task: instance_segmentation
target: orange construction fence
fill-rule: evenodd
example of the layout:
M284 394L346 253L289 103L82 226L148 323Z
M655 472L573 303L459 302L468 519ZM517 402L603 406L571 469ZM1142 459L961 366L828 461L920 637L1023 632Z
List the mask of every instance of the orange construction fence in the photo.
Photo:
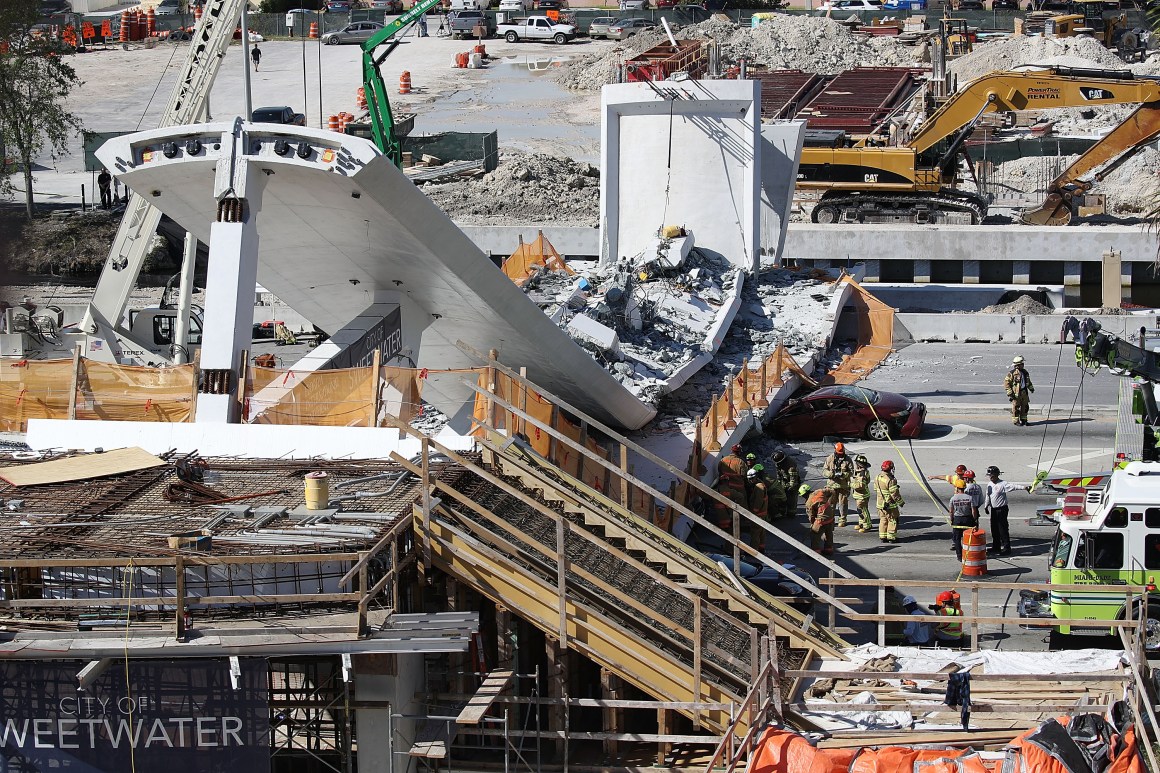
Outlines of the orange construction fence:
M34 418L180 422L190 420L193 411L196 369L191 365L160 369L118 365L79 358L75 361L70 359L8 362L0 363L0 429L7 431L26 431L28 420Z
M845 385L854 383L868 375L893 351L894 309L872 295L853 279L846 277L846 282L854 289L847 303L847 309L852 305L857 323L857 348L852 354L845 357L841 363L822 380L823 385L838 384Z

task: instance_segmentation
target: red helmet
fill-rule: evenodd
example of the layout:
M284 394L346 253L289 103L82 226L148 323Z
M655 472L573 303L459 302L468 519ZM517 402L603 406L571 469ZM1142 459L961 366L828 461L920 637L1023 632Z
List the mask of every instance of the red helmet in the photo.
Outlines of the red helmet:
M961 473L963 479L967 481L971 481L975 480L976 475L974 471L969 469Z
M890 460L884 460L881 465L881 469L884 471L890 471L894 469L894 463Z
M952 603L954 596L953 592L949 591L942 591L936 597L936 603L939 605L946 605Z
M731 448L731 452L739 455L743 449L740 444L734 444Z
M959 463L955 469L956 474L961 475L968 470L965 465Z

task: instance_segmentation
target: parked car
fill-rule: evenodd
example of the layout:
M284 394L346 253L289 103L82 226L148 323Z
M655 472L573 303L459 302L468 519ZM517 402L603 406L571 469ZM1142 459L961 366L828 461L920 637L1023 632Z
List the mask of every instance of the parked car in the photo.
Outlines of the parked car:
M350 0L330 0L326 3L325 10L328 12L335 12L348 13L353 9Z
M161 0L154 8L155 15L160 16L174 15L184 12L182 0Z
M257 123L263 123L306 126L306 118L304 114L295 112L291 106L275 106L273 107L263 107L255 108L252 113L252 122Z
M72 13L72 9L70 4L64 0L43 0L40 4L39 12L41 16L51 16L61 14Z
M892 437L915 438L922 432L926 414L926 407L899 394L874 390L863 387L844 385L820 388L800 398L791 399L775 416L770 425L770 432L780 438L800 440L819 440L826 436L863 436L872 440L886 440Z
M656 0L655 4L657 8L670 8L678 6L678 0Z
M377 22L356 22L348 25L340 30L326 33L322 38L322 42L327 45L337 45L347 43L362 43L369 39L383 29L384 25Z
M882 0L828 0L817 7L819 11L823 13L830 11L848 11L852 12L867 11L880 11L885 9Z
M447 16L452 38L476 37L476 27L482 27L484 31L483 37L490 37L495 33L496 25L493 17L481 10L464 10L453 12Z
M1018 10L1018 4L1017 0L993 0L992 9L996 11L1001 10Z
M402 0L367 0L367 8L374 10L384 10L389 13L400 13L404 10Z
M609 28L607 38L617 40L624 40L642 31L653 29L657 26L657 23L651 20L642 18L619 19Z
M513 43L523 40L553 41L557 44L562 45L574 39L577 30L573 25L554 22L545 16L532 16L525 19L518 19L498 26L497 34L502 35L508 43Z
M983 0L959 0L959 5L958 10L986 10Z
M542 11L555 10L562 10L568 8L568 0L539 0L537 4L537 8Z
M634 10L646 10L650 8L649 0L619 0L619 8L621 11Z
M609 28L617 21L616 17L605 16L593 18L590 23L588 34L590 38L607 38L609 33Z
M517 13L517 14L528 13L533 9L534 4L533 0L500 0L498 8L500 11Z

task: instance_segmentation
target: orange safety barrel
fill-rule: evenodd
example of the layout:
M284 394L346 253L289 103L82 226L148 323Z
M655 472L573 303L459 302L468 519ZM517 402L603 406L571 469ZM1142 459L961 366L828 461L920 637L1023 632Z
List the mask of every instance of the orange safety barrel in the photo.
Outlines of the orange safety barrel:
M131 23L130 16L130 12L126 11L121 14L120 32L119 41L123 43L130 41L130 27Z
M456 67L462 69L466 69L468 66L469 56L469 52L462 52L457 54L455 59Z
M154 6L147 9L146 20L146 35L150 37L154 35L156 30L156 14Z
M365 87L358 87L356 94L356 103L359 109L366 109L368 105L365 92Z
M143 40L147 35L147 24L146 15L140 11L135 12L135 28L133 34L133 40Z
M194 15L195 23L200 21L203 14L203 9L201 5L199 5L194 7Z
M309 39L317 39L319 35L318 23L316 21L312 21L309 28Z
M967 576L983 576L987 575L986 552L986 535L984 530L976 528L964 530L962 537L962 575Z
M339 132L341 128L339 115L330 115L328 121L328 130L335 132Z
M407 94L411 93L411 77L409 71L403 71L400 75L398 93L401 94Z
M484 57L487 57L485 45L479 44L474 47L474 52Z

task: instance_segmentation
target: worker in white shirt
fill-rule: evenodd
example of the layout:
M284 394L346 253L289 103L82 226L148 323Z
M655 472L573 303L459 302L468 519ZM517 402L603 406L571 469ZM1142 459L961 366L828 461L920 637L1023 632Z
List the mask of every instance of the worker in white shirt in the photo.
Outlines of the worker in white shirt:
M907 595L902 600L902 604L907 613L913 617L904 624L903 634L908 644L916 646L924 646L930 644L933 638L933 628L930 613L921 608L914 597Z
M1001 472L998 467L992 465L987 468L988 483L986 493L986 510L990 514L992 539L991 552L997 555L1011 555L1008 519L1009 510L1008 493L1014 491L1030 491L1030 486L1013 484L1000 479Z

